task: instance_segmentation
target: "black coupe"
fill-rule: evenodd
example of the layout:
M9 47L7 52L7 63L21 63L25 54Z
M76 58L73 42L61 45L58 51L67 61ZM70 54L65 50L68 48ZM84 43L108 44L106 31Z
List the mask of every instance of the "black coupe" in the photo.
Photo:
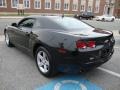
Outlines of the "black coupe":
M115 43L114 37L112 32L100 29L95 28L81 21L71 17L51 16L41 16L35 15L33 16L29 16L23 19L18 23L12 23L11 26L6 26L5 31L4 29L5 39L6 43L8 47L14 46L18 47L32 55L35 59L39 70L44 76L49 77L54 75L58 71L62 71L67 72L65 71L70 71L75 72L73 71L87 70L92 68L97 67L104 63L110 59L114 51L113 47Z

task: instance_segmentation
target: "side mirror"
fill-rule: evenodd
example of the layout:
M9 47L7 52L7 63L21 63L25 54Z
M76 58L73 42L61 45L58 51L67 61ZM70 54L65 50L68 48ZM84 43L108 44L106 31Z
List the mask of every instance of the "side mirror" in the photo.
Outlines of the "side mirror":
M17 27L17 23L12 23L11 26Z

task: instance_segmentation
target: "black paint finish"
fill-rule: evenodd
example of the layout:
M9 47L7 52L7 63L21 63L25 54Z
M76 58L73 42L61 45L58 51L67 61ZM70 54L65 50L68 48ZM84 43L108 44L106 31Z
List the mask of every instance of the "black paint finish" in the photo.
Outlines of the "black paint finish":
M35 52L39 46L42 46L48 49L48 50L55 59L54 60L56 66L61 66L68 65L68 68L70 64L75 65L77 65L83 68L87 68L94 67L98 66L104 63L110 59L114 51L113 47L115 43L114 36L113 38L113 33L109 31L98 29L95 28L88 25L84 23L84 24L88 26L90 28L84 28L84 26L79 26L83 28L69 28L76 23L72 22L71 22L72 19L73 21L83 23L83 22L73 18L68 17L50 16L28 16L20 21L18 24L11 24L14 26L8 26L5 28L5 32L7 32L10 38L11 43L18 47L28 52L34 56L35 54ZM77 49L76 46L76 41L77 41L80 40L86 42L90 40L94 40L96 42L96 46L95 48ZM71 26L67 27L62 24L60 24L65 22L64 21L64 19L71 20L67 23L71 23ZM60 53L58 49L60 48L64 48L65 52L66 53ZM59 21L61 21L61 23L60 23Z

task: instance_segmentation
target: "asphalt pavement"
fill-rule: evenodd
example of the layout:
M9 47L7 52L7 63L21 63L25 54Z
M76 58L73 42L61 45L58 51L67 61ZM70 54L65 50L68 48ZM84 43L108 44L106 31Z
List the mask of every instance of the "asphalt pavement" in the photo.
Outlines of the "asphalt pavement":
M14 47L11 48L7 47L4 41L4 36L2 35L0 37L0 90L68 90L66 89L71 90L120 90L120 37L118 33L118 31L120 28L120 21L110 22L90 21L86 20L84 21L96 27L105 29L110 30L112 30L114 33L116 44L114 48L115 50L113 57L109 61L98 68L85 73L73 74L67 73L61 73L55 77L51 78L47 78L41 75L38 70L36 66L34 58L31 57L20 50ZM1 34L4 34L3 33L3 29L5 26L5 24L9 24L12 22L16 22L19 20L17 19L0 19L0 26Z

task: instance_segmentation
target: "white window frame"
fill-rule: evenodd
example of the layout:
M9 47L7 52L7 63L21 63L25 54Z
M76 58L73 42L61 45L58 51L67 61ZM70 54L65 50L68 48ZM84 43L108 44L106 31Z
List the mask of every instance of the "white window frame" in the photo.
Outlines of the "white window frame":
M88 1L87 12L93 12L93 4L94 0L90 0ZM90 8L89 9L89 7L90 7Z
M23 0L23 4L25 9L30 9L31 3L30 1L32 0ZM25 1L29 1L29 7L26 7L25 5Z
M72 7L72 11L78 11L78 0L75 0L75 3L74 0L73 0ZM76 7L77 8L74 7L75 5Z
M84 12L85 10L86 5L85 7L85 5L80 5L82 6L79 8L81 8L81 12ZM81 7L83 6L84 6L84 8Z
M86 9L86 0L81 0L81 3L80 8L80 12L84 12ZM84 9L81 8L83 5L84 7Z
M4 0L5 2L5 6L3 6L3 0L2 1L2 6L0 6L2 8L7 8L7 4L6 0Z
M41 0L37 0L34 0L34 9L41 9ZM35 4L36 1L37 1L37 6L39 1L40 3L40 7L36 7Z
M99 0L96 0L95 5L95 7L94 13L99 13L100 9L100 1L102 0L97 1ZM98 9L95 8L97 8L98 6Z
M70 0L64 0L64 10L68 11L69 9L70 11ZM65 8L65 4L68 4L68 8Z
M52 9L51 8L51 0L45 0L45 9ZM46 3L50 2L48 3L50 3L50 7L48 8L48 5L46 8Z
M19 0L16 1L18 2L15 7L14 5L13 7L13 0L11 0L11 7L13 8L17 8L17 6L19 3Z
M93 10L92 11L92 6L90 4L87 8L87 12L92 12Z
M61 0L55 0L55 2L54 6L55 10L61 10ZM56 8L56 4L59 4L59 7Z

